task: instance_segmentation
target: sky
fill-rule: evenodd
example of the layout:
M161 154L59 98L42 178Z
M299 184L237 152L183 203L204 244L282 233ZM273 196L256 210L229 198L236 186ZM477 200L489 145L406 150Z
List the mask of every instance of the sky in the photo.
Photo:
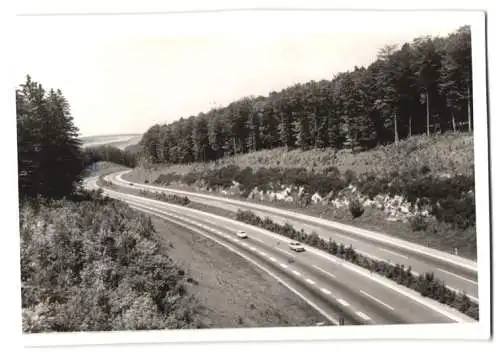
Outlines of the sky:
M82 136L110 134L144 133L152 124L170 122L206 111L216 106L222 106L247 95L264 95L297 83L313 80L331 79L336 73L351 69L355 66L366 66L375 60L379 49L388 44L401 44L422 35L445 36L468 22L463 14L448 16L438 13L372 13L348 12L338 13L318 12L272 13L253 12L248 13L190 14L139 16L60 16L18 17L15 80L17 86L23 82L27 73L46 88L60 88L69 102L74 120Z

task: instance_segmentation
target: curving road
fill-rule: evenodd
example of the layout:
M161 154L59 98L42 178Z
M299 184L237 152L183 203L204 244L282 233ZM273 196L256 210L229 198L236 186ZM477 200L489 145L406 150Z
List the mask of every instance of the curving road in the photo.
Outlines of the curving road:
M337 325L339 317L343 317L345 325L429 323L477 322L449 307L423 297L411 290L370 272L336 258L322 251L306 246L306 251L301 253L292 252L288 248L289 239L262 229L220 216L131 194L122 193L108 188L102 188L105 194L113 198L124 201L137 210L171 221L215 241L233 251L272 276L322 314L326 320ZM89 189L97 188L96 177L85 180L85 186ZM248 239L238 239L234 233L239 230L245 230L249 235Z
M414 273L434 272L435 276L443 280L451 289L461 292L466 292L471 299L478 302L478 284L477 263L454 255L378 233L286 210L244 201L198 193L143 184L134 183L134 187L153 191L162 191L189 197L190 200L214 207L218 207L235 212L239 210L251 210L256 214L263 217L267 216L274 221L282 224L288 222L298 229L303 229L307 232L315 231L324 239L331 238L340 243L351 246L364 255L391 263L411 266ZM131 182L123 179L123 175L129 171L123 171L108 175L105 179L116 185L130 188Z

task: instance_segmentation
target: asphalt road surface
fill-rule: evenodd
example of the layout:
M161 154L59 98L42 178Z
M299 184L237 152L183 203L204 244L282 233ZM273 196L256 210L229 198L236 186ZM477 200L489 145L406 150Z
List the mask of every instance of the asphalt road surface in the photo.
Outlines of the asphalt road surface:
M103 188L105 194L113 198L124 201L137 210L174 222L215 241L233 251L272 276L322 314L327 322L337 325L341 317L346 325L433 323L476 322L469 317L447 306L421 296L416 292L326 253L305 245L306 252L296 253L288 248L289 239L262 229L220 216L131 194L121 193L108 188ZM96 178L85 180L86 188L97 189ZM235 234L239 229L248 232L248 239L240 239Z

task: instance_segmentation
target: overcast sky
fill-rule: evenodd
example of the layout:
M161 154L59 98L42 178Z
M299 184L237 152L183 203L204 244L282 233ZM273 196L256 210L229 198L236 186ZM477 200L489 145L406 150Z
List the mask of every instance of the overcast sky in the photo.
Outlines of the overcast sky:
M273 90L279 90L295 83L312 80L331 79L334 74L357 66L366 66L374 60L379 49L386 44L401 44L422 35L446 35L467 23L464 16L445 16L441 13L408 13L404 17L396 13L285 13L225 13L221 14L142 16L19 17L19 38L17 42L15 78L18 85L28 73L47 88L60 88L70 102L73 115L82 135L142 133L153 124L169 122L210 109L215 105L220 106L247 95L266 95Z

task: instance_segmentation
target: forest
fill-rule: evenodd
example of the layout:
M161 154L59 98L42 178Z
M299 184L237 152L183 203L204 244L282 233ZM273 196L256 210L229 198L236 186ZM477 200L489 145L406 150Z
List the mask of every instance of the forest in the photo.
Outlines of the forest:
M348 148L355 152L395 142L416 135L428 135L452 131L473 132L471 36L469 26L464 26L445 37L422 36L400 46L388 45L379 50L377 59L367 67L355 67L351 70L335 74L331 80L311 81L307 83L293 85L278 92L274 91L267 96L249 96L232 102L225 106L177 120L168 124L157 124L149 128L142 138L143 155L148 162L173 164L211 161L233 155L280 147L289 149Z

